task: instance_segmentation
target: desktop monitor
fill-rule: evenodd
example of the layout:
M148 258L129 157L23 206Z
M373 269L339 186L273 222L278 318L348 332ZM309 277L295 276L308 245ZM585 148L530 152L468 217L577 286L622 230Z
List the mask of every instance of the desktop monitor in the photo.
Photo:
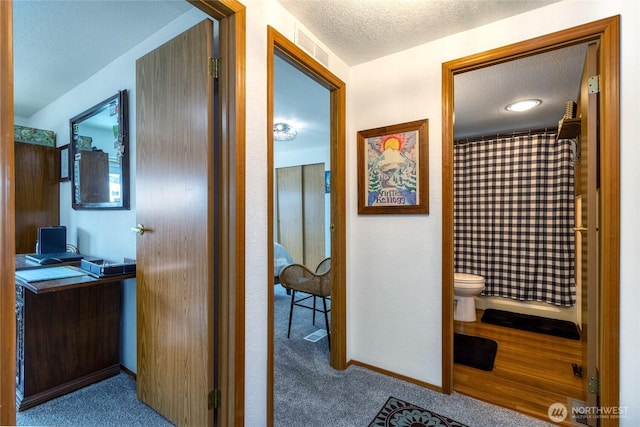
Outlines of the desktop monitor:
M37 253L43 254L52 253L62 253L66 252L67 243L66 242L66 226L51 226L49 227L42 227L38 229L38 249Z

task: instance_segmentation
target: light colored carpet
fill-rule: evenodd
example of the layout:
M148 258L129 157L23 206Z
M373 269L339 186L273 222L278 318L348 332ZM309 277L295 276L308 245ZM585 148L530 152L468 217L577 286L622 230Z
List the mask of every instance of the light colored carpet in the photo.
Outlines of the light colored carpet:
M343 371L334 370L329 365L329 354L326 339L313 343L302 338L322 326L324 321L321 314L316 316L316 329L311 324L311 310L294 309L294 326L289 340L286 336L290 298L279 284L275 288L275 427L349 427L368 426L390 396L406 401L473 427L545 427L553 425L455 393L447 395L355 366L350 367Z
M134 379L125 373L115 376L32 408L17 413L17 426L91 427L155 427L174 426L170 422L146 405L137 399Z
M545 427L553 425L508 410L481 402L459 394L446 395L355 366L338 372L329 366L329 354L326 337L314 343L303 338L324 326L323 314L317 314L315 327L311 325L311 310L295 309L291 338L286 338L290 298L278 284L275 291L275 427L367 427L390 396L406 401L473 427ZM120 426L160 427L173 425L149 407L140 402L136 397L134 380L125 373L114 377L17 414L17 424L21 426L100 427Z

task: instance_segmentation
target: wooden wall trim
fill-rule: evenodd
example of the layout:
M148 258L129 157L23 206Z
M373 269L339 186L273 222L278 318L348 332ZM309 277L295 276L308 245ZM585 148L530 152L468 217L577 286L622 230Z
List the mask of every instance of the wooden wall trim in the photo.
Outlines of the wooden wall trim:
M218 414L218 425L244 426L245 410L245 223L246 212L245 191L246 101L246 10L243 4L235 0L187 0L193 5L220 22L220 55L223 59L219 91L222 105L221 142L221 168L216 187L220 193L220 243L218 248L220 255L220 267L218 276L219 290L218 294L220 311L218 322L219 339L218 384L222 394L222 406Z
M267 242L274 242L274 176L273 133L268 130L273 129L274 111L274 67L275 41L275 33L269 28L267 32L267 51L266 55L267 71L267 209L268 213L267 228ZM274 383L275 379L274 366L275 361L274 350L274 332L275 304L273 292L269 291L267 300L268 306L268 320L267 327L268 331L267 356L267 418L266 423L267 427L273 427L275 406L274 401ZM268 244L267 254L268 260L267 286L271 288L275 272L274 263L274 244Z
M0 425L15 425L15 371L16 367L15 300L15 283L14 279L15 259L15 228L14 159L13 52L12 25L12 1L0 1L0 8L0 198L0 276Z
M452 306L453 288L453 155L453 79L455 74L563 47L594 40L600 41L601 108L600 113L600 180L601 184L600 277L600 299L598 309L600 316L600 368L601 384L600 407L619 407L619 309L620 289L619 271L620 243L620 107L619 82L620 68L619 47L620 41L619 16L613 16L555 33L444 63L442 67L443 89L442 95L443 193L443 317L443 390L450 393L453 386L452 341L449 337L453 320ZM601 419L602 426L618 426L618 419Z
M599 351L601 371L600 376L600 397L601 407L619 407L619 386L620 370L619 366L620 292L620 117L620 20L617 16L605 21L601 35L601 62L599 66L601 81L601 107L600 137L601 145L599 150L601 175L600 232L600 262L599 266L601 290L600 297L600 347ZM617 418L601 420L603 427L616 426L620 423ZM606 49L606 54L602 54L602 49Z

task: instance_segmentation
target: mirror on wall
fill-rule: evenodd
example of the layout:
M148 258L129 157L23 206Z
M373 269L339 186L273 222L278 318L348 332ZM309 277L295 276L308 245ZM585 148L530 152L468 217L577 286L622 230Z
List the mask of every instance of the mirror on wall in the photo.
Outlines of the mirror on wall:
M122 91L69 120L70 121L72 176L72 209L129 209L129 151L127 90Z

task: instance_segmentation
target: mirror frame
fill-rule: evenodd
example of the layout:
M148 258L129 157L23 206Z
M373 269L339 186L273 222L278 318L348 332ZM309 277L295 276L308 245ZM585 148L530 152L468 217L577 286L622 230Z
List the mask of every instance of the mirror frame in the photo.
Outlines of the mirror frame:
M72 206L74 210L94 210L99 209L122 210L126 210L130 209L130 203L129 156L129 133L128 110L128 100L127 89L120 91L115 95L94 106L70 119L70 153L71 175L71 196ZM76 201L75 194L77 184L78 186L75 165L75 159L79 151L74 136L74 125L87 119L93 116L115 100L118 100L119 110L117 114L118 118L118 133L117 140L122 147L121 166L121 199L118 203L112 202L81 202Z

